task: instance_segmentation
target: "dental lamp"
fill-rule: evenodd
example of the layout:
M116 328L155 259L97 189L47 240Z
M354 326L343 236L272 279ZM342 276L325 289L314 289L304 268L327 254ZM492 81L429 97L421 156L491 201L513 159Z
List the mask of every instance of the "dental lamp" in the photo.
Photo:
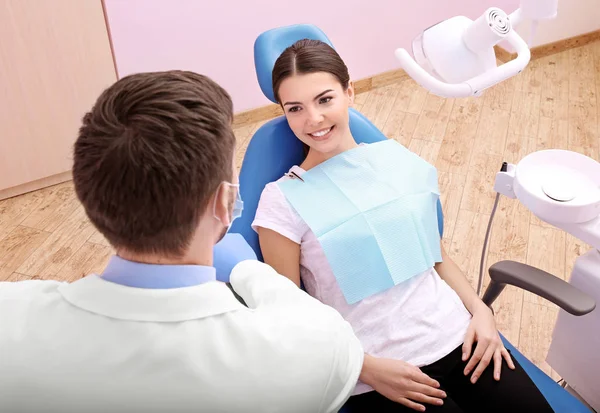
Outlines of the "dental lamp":
M497 7L488 8L484 14L474 21L464 16L455 16L428 28L413 40L412 47L414 58L403 48L398 48L394 53L405 72L419 84L433 94L444 97L455 98L481 95L484 90L521 72L528 64L531 56L528 44L524 41L514 29L524 18L532 20L532 35L539 20L554 18L557 14L558 0L521 0L521 7L509 15ZM514 60L497 66L494 46L505 40L516 50L517 56Z

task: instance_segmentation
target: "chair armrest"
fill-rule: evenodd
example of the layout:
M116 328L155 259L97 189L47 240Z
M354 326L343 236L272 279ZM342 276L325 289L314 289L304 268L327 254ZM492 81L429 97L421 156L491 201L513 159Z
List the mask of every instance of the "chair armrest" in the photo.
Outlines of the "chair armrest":
M526 264L508 260L495 263L489 269L491 281L486 290L482 299L489 308L507 284L516 286L546 299L552 302L571 314L578 316L584 315L594 310L596 305L594 299L569 283L549 273Z

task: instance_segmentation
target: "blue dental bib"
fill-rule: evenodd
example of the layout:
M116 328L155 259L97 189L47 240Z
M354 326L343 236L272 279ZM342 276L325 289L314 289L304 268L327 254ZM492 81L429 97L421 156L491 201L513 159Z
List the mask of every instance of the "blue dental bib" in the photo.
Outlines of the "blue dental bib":
M437 203L439 196L437 171L433 166L392 139L353 148L336 156L309 170L299 179L283 180L278 184L288 201L316 235L348 304L352 304L377 293L384 291L425 271L441 260L440 237L438 227Z

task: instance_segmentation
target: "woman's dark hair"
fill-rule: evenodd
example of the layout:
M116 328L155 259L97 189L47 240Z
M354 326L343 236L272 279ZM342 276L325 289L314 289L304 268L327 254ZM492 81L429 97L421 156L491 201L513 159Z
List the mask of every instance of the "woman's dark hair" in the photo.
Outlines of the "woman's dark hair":
M272 84L274 95L278 103L281 104L279 96L279 89L282 82L289 77L298 74L304 74L320 72L326 72L336 77L345 91L348 88L350 79L347 67L337 52L330 45L318 40L303 39L298 41L291 46L285 49L276 61L273 68L272 75ZM308 146L304 144L305 156L308 152Z
M279 97L279 89L282 82L288 77L297 74L303 74L319 72L328 72L337 78L344 90L348 89L349 81L349 73L347 67L337 52L330 45L318 40L303 39L298 41L291 46L285 49L276 61L272 73L272 85L274 94L277 102L281 104Z

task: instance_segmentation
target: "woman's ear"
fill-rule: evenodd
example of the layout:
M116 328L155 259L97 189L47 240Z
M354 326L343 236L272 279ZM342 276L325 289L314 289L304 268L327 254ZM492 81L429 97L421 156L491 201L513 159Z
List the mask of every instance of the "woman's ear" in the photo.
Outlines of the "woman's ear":
M350 81L348 85L347 93L349 100L349 105L352 106L354 105L355 94L354 83L353 81Z

